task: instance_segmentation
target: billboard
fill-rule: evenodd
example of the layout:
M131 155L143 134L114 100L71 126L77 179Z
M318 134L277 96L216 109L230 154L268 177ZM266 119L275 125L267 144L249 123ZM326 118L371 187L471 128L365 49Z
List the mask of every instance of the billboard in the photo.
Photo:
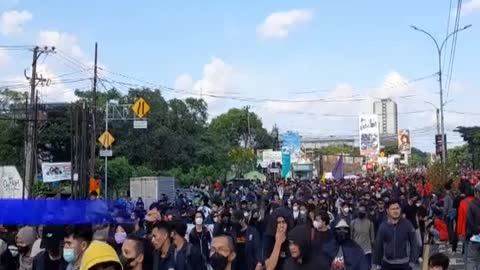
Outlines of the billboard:
M272 163L277 162L281 163L282 159L282 153L281 151L265 150L262 153L262 159L263 163L271 164Z
M411 148L410 133L408 129L403 129L399 131L398 140L399 152L403 154L410 154L411 152Z
M379 127L378 116L373 114L359 115L359 130L360 154L366 156L374 156L378 155L380 147L379 134Z
M298 132L290 131L285 132L287 133L281 134L282 148L282 152L289 151L291 159L292 162L296 162L301 156L300 150L301 146L301 137L299 133Z
M71 162L49 163L43 162L42 165L42 172L43 182L55 182L65 180L71 180Z

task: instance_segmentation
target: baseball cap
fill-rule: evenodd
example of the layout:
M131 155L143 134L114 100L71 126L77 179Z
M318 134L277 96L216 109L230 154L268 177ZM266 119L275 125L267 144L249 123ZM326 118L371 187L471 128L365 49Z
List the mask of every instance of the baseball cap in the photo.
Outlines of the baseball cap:
M42 248L48 249L57 248L64 239L65 231L64 233L64 228L61 226L56 226L50 225L44 227L43 230L42 238L40 246Z

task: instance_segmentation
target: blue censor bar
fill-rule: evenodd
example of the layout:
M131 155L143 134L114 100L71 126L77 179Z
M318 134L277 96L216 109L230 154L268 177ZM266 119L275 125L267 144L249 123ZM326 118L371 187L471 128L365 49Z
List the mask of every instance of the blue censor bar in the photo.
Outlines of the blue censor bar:
M115 220L113 216L115 201L87 200L29 200L13 199L11 200L0 200L0 224L5 225L21 225L25 224L32 225L54 225L77 224L100 224L111 223Z

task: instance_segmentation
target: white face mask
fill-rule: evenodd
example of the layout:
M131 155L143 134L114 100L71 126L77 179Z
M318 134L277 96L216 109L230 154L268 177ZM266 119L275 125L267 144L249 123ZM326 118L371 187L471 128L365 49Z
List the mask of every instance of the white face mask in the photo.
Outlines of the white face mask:
M318 229L322 226L322 222L315 220L313 223L314 228Z
M14 257L18 256L18 248L16 246L12 245L11 245L9 246L8 247L8 248L12 256Z
M297 206L293 206L293 211L297 212L299 209L299 207Z
M305 210L300 210L300 214L302 215L306 215L307 211Z
M198 225L202 225L203 223L203 219L201 218L196 218L195 220L195 224Z
M351 208L345 207L343 209L344 213L349 213L350 209Z

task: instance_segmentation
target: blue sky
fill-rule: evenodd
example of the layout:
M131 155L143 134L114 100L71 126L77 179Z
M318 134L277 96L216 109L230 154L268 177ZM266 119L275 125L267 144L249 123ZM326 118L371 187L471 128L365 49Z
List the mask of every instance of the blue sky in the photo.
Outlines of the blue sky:
M357 1L120 1L0 0L0 45L55 45L62 51L61 55L53 55L41 60L41 72L46 76L54 77L78 70L79 66L66 63L65 56L75 59L87 66L92 64L94 41L99 42L99 57L101 65L108 70L194 93L287 100L291 102L242 102L231 100L207 98L212 118L230 107L250 105L262 118L268 129L276 122L282 130L297 130L306 135L355 135L358 129L356 115L360 113L371 113L373 99L381 97L391 97L399 104L399 127L412 129L412 144L424 150L433 151L434 110L423 102L428 101L438 104L438 84L435 77L412 83L408 81L435 73L437 65L433 43L425 36L408 27L412 24L427 30L440 39L445 38L448 14L452 14L450 30L453 26L455 0L450 11L450 0ZM448 104L445 110L454 111L445 114L446 127L453 146L462 142L452 131L455 126L479 124L480 115L465 115L457 112L471 112L480 114L475 102L478 98L480 52L480 0L468 0L463 3L460 25L473 24L472 28L459 34ZM0 80L3 85L21 80L24 68L28 67L31 56L28 51L4 51L0 52ZM72 100L72 89L90 87L89 80L75 83L67 82L40 88L43 101ZM102 78L133 83L139 82L102 71ZM297 102L321 98L343 100L336 103L314 102ZM91 71L61 78L66 79L87 78ZM164 92L167 97L184 97L189 94ZM413 111L425 111L413 114L401 114Z

